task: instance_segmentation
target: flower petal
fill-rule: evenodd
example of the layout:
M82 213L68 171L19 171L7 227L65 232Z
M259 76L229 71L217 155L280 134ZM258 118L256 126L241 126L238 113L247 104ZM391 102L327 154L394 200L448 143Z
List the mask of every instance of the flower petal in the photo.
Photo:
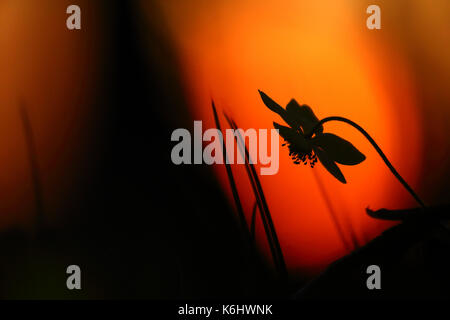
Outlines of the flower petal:
M299 151L305 152L309 152L311 149L311 143L300 134L300 133L293 129L289 127L283 126L275 122L273 122L274 128L279 130L279 133L281 137L292 145L292 147L293 147Z
M355 147L348 141L330 133L326 133L324 134L318 135L312 139L313 144L314 144L325 150L329 157L336 162L341 164L348 165L355 165L360 163L366 159L365 155L363 154Z
M260 90L258 90L259 93L265 105L271 110L281 115L281 116L285 115L286 111L281 106Z
M294 127L301 127L304 134L309 134L315 127L319 122L319 121L310 107L306 105L299 105L296 100L292 99L286 107L287 114L288 120L296 126ZM323 133L323 127L321 124L315 131L315 133Z
M259 90L258 90L261 97L265 105L271 110L276 113L280 115L283 120L290 126L294 128L295 128L295 124L291 122L285 109L283 108L263 92Z
M341 182L345 184L346 180L344 176L339 168L336 164L327 154L324 150L316 146L313 146L314 151L318 157L319 160L328 172L329 172L337 179Z

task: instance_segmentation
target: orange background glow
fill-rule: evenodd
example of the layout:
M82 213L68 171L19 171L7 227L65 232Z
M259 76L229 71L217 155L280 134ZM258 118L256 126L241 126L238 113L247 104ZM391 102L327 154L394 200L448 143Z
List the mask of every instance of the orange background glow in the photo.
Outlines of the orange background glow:
M210 101L214 99L218 108L230 114L241 128L271 128L272 121L281 121L278 116L265 107L259 97L257 90L261 89L284 107L291 98L311 106L319 118L336 115L347 117L361 125L373 136L397 169L414 189L419 189L427 145L424 137L423 106L411 56L401 41L403 24L407 22L412 33L421 27L413 24L413 17L427 11L428 16L420 21L430 32L441 29L445 23L426 1L411 1L393 4L386 1L378 2L382 9L382 29L371 31L366 28L366 8L370 3L366 1L250 1L160 1L183 66L184 84L189 96L193 118L203 120L205 128L214 127ZM365 208L403 208L417 205L389 171L367 141L354 129L344 124L327 123L324 129L349 140L367 156L367 160L355 167L340 166L348 181L346 185L340 183L319 165L314 168L293 165L286 148L280 149L280 169L277 175L260 177L290 273L314 274L332 261L354 249L352 233L357 240L357 245L362 245L392 224L366 217ZM233 169L248 218L254 201L249 182L242 166L234 165ZM224 166L217 166L216 171L225 191L232 201ZM269 255L263 229L259 222L257 229L260 248ZM332 222L332 215L336 216L345 236L343 242ZM430 106L435 115L446 111ZM226 127L225 119L221 117L222 126ZM325 201L328 196L330 204Z
M282 122L277 115L266 108L259 97L258 89L262 90L284 107L293 97L300 103L310 105L318 117L343 116L357 122L371 134L403 177L430 204L448 202L450 186L450 145L448 131L450 124L450 19L450 0L418 0L376 1L381 8L381 30L368 30L366 8L373 2L364 0L264 0L191 0L141 0L141 11L136 10L136 24L143 27L136 41L148 31L150 42L162 34L173 45L180 71L192 118L203 121L203 129L215 127L211 107L211 98L219 109L223 130L228 126L221 112L226 110L242 129L252 128L271 129L273 121ZM103 134L101 125L95 126L96 104L108 104L96 101L97 86L102 87L102 72L109 68L108 59L113 54L101 46L117 35L107 30L114 22L106 20L109 1L76 0L83 9L83 29L75 34L65 28L67 6L73 3L69 0L0 0L0 228L31 225L34 203L29 161L18 107L20 100L26 104L35 135L47 214L52 221L65 213L65 204L70 188L84 174L82 161L92 137ZM280 148L280 169L277 175L260 177L283 252L291 275L315 275L331 262L368 242L392 224L369 218L364 212L366 207L396 209L416 206L415 202L392 175L364 137L354 129L343 123L327 123L324 128L350 141L368 158L358 166L340 166L348 182L342 185L319 164L314 168L294 165L288 156L287 148ZM249 180L242 165L234 165L233 170L248 220L254 200ZM215 166L214 171L223 190L233 202L224 166ZM258 218L257 238L260 250L271 261L264 231ZM160 51L158 57L167 53L156 41L152 47ZM147 15L148 24L142 23L137 13ZM168 33L157 33L148 26L160 28ZM335 218L343 232L343 239L334 223Z

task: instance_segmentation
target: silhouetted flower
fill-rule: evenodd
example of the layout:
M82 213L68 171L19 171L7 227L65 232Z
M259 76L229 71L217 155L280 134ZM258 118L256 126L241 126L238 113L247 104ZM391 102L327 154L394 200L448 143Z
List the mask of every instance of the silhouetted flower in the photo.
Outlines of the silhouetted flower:
M287 142L283 145L288 145L290 155L296 165L302 162L307 165L308 161L313 168L318 159L327 170L342 183L346 183L345 178L336 163L347 165L355 165L360 163L365 160L365 156L349 142L331 133L323 133L323 126L310 107L306 105L300 105L293 99L287 104L286 109L283 108L264 93L259 91L264 104L271 110L277 113L290 127L284 126L274 122L274 127L279 130L279 135Z

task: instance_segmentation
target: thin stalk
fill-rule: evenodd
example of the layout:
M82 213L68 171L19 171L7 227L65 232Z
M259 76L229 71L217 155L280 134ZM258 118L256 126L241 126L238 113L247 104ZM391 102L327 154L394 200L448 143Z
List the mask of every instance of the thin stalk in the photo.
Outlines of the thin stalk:
M230 165L228 164L227 157L226 147L222 139L221 143L222 149L223 161L225 165L233 196L237 210L240 222L242 227L245 231L244 231L248 236L248 228L244 213L236 185ZM215 122L218 130L221 132L221 128L216 109L214 102L212 100L212 106Z
M255 168L250 158L249 152L241 135L240 135L238 130L238 137L235 136L236 140L239 136L239 142L245 152L245 165L256 197L259 203L261 216L265 230L272 253L275 265L282 280L287 282L288 276L287 269L282 252L281 248L270 213L264 193ZM231 126L236 132L237 126L235 122L226 117Z
M245 160L245 168L252 187L253 192L258 206L266 236L276 269L280 269L279 265L279 260L277 250L273 238L272 234L262 200L260 195L251 169L249 165L249 156L244 151L243 157ZM233 130L235 129L234 123L225 115L226 118ZM238 144L241 144L241 142L235 135L235 139ZM247 148L244 145L243 148Z
M347 226L347 227L350 231L350 234L352 242L354 246L354 249L356 249L360 247L360 245L354 229L352 224L348 216L345 217L345 222Z
M411 195L420 205L421 207L425 208L426 206L424 202L420 198L396 170L387 158L381 149L371 136L360 126L356 123L346 118L337 116L330 116L332 117L327 117L321 120L311 131L305 138L311 138L312 136L319 127L325 123L331 121L338 121L346 123L357 129L361 133L365 136L365 137L372 145L385 163L392 173L397 179Z
M45 214L43 196L42 185L40 177L39 167L37 157L36 147L34 139L34 134L32 128L25 105L21 103L19 107L19 110L22 121L24 131L25 141L28 153L29 160L31 172L32 181L34 192L35 201L36 219L36 227L37 231L41 231L45 226Z
M350 251L352 250L351 246L348 243L344 235L344 232L338 218L336 213L333 207L330 199L322 182L318 176L315 170L311 170L313 171L313 175L319 188L319 190L326 205L332 221L337 232L345 248Z
M280 269L281 269L280 259L279 257L280 255L274 242L273 233L270 226L264 204L258 188L256 184L254 176L251 168L249 164L250 160L249 155L248 156L246 150L243 156L245 159L245 168L252 187L253 192L258 206L261 218L266 235L269 246L273 259L276 268L281 275ZM230 123L231 127L235 130L235 126L231 121ZM235 138L238 144L242 144L236 136ZM243 148L247 148L244 145Z

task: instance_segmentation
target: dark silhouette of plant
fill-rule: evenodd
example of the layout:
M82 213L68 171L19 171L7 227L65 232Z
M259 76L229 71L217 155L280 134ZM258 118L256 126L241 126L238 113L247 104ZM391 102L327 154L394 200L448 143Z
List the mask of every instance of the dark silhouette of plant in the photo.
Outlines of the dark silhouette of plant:
M450 207L447 203L442 205L433 205L427 206L425 211L423 207L405 209L401 209L393 210L381 209L374 211L368 208L366 210L367 214L371 217L377 219L383 220L398 221L405 221L419 218L424 216L424 212L426 212L429 216L439 220L450 220Z
M274 122L274 127L279 130L279 134L285 140L288 145L290 155L296 164L302 162L305 164L309 163L313 168L318 159L327 170L336 178L343 183L347 183L344 176L336 163L347 165L355 165L360 163L365 160L365 156L349 142L331 133L323 133L323 127L310 107L306 105L300 105L293 99L287 104L286 109L283 108L260 90L259 92L263 101L268 108L281 116L281 118L291 127L287 127Z
M245 159L245 166L247 174L251 183L252 188L260 214L264 229L276 268L281 279L285 283L286 283L288 276L287 270L283 254L268 205L257 173L252 161L251 161L249 152L243 138L237 130L238 128L237 124L232 119L225 115L228 122L232 129L236 131L235 140L241 146L239 150L244 152L243 156Z
M239 194L237 190L236 183L230 166L227 160L227 153L225 144L221 140L221 144L223 159L225 165L227 174L235 203L237 209L240 222L247 235L249 236L248 232L248 228L244 213L240 199ZM221 127L214 101L212 101L212 108L215 122L218 130L221 131Z
M325 168L335 177L341 182L346 183L344 176L336 163L347 165L355 165L360 163L365 160L365 156L349 142L331 133L323 133L323 124L330 121L340 121L351 125L364 135L366 139L370 142L385 163L394 175L405 188L422 207L426 205L394 168L381 149L370 135L360 126L354 122L346 118L337 116L327 117L319 121L309 106L305 105L299 105L293 98L284 109L263 92L259 91L264 104L271 110L277 113L291 127L285 127L274 122L274 127L279 130L279 133L288 144L290 155L296 164L302 162L306 164L308 160L313 167L318 158Z
M243 153L242 156L245 160L245 168L252 187L255 198L255 204L252 209L250 230L245 218L235 180L230 166L226 160L227 152L225 144L221 140L221 147L224 161L230 186L237 209L240 221L245 234L248 237L249 243L254 243L255 237L256 212L259 211L274 263L278 274L284 283L286 283L288 276L287 270L283 255L264 193L255 168L250 160L250 155L242 137L239 133L235 138L236 142L242 147L238 149ZM212 107L216 128L221 132L221 127L214 101L212 101ZM229 124L233 129L237 129L236 123L226 115L225 116Z

